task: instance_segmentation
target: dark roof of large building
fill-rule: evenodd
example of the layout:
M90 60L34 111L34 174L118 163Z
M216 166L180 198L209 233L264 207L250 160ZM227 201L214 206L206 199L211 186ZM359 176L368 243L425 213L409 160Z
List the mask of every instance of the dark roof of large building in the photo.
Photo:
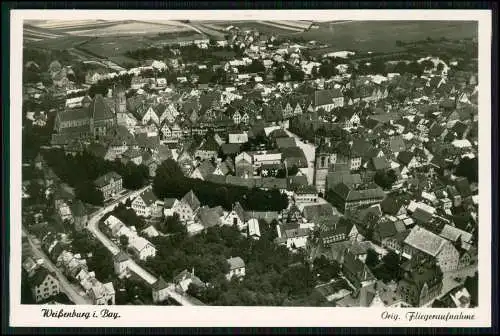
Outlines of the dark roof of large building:
M114 172L110 172L98 178L94 181L94 184L99 187L102 187L109 184L111 180L117 181L115 180L121 180L122 178L118 173Z
M314 96L314 102L315 106L320 106L330 104L333 102L333 99L343 97L342 92L338 89L326 89L328 90L323 90L315 91Z
M111 110L109 106L105 101L103 96L100 94L96 94L92 102L89 107L91 116L93 116L95 122L96 121L110 119L114 118L113 112Z
M159 136L149 136L145 133L138 133L135 138L139 147L141 147L151 149L155 149L159 148L160 144L160 141Z
M384 199L385 195L384 191L380 187L368 188L370 189L355 190L351 189L343 183L338 183L332 190L345 201L354 201L370 199Z
M325 203L321 204L316 204L308 205L304 206L303 210L304 216L307 220L312 221L316 221L320 218L325 217L332 217L334 214L334 210L333 206L329 203Z
M221 148L222 152L226 155L230 155L239 153L241 146L241 144L235 143L225 143L221 145Z
M328 189L330 189L334 188L337 184L342 183L348 186L356 184L361 184L362 180L361 181L361 176L358 174L352 174L348 171L337 171L333 172L329 172L326 179L327 183Z
M404 152L400 152L397 157L397 160L404 165L408 165L412 159L413 159L414 155L412 152L406 151L402 151Z
M156 197L151 189L148 189L144 191L139 195L147 206L149 206L153 204L153 203L157 201L157 197Z
M206 139L200 147L199 150L210 151L218 151L219 147L219 145L215 139L213 138L215 137L210 137Z
M401 208L406 202L402 197L398 197L389 195L389 196L382 201L380 205L383 212L392 215L396 215Z
M82 107L80 108L75 108L64 110L62 110L58 111L57 116L61 122L74 120L89 119L89 112L88 108Z
M389 220L381 220L376 224L376 228L375 229L381 241L385 238L392 237L396 235L398 233L395 226L394 222L393 222Z
M355 140L354 140L351 147L351 154L352 156L356 156L364 158L370 156L369 154L373 151L370 150L373 148L364 138L360 138Z

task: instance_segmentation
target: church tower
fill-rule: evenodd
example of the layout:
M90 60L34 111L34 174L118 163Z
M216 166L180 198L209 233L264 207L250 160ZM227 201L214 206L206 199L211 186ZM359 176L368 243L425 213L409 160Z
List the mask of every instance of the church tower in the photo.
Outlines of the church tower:
M328 173L331 169L332 165L336 163L337 159L335 148L331 144L329 138L324 138L319 145L316 150L315 166L314 177L314 184L318 191L324 195L326 191L326 180Z
M116 113L126 113L126 96L125 91L122 86L117 86L114 91L115 109Z

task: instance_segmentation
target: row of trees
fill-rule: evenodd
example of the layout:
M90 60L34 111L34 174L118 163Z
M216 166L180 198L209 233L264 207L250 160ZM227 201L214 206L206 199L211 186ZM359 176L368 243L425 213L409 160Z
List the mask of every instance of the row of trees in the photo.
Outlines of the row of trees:
M243 51L236 46L234 48L228 47L220 47L212 45L207 49L203 49L199 48L195 45L180 46L178 45L172 45L170 46L145 48L129 51L125 54L126 56L136 60L155 59L166 59L178 57L180 56L184 61L188 62L205 61L212 59L213 60L226 60L229 56L234 57L239 57L243 56ZM180 55L178 53L180 50Z
M88 95L93 98L97 94L105 95L108 93L108 89L112 89L116 86L121 86L125 88L130 88L131 82L133 75L131 74L126 74L118 76L112 78L104 79L100 80L96 83L91 86L88 91Z
M75 155L66 155L62 149L55 148L43 152L44 158L57 176L63 181L75 188L76 196L85 202L92 204L98 205L102 204L102 196L93 185L93 181L99 177L109 172L114 171L123 177L123 187L129 189L138 189L142 187L147 183L149 174L148 168L142 164L138 166L131 162L124 164L120 160L111 161L105 160L86 151Z
M71 249L74 253L78 253L83 256L87 256L87 263L89 271L95 272L97 279L104 283L113 280L115 277L113 266L113 256L106 247L92 237L90 233L86 231L80 232L73 232L72 237Z
M313 298L312 291L318 280L317 271L323 280L338 273L338 268L328 262L317 262L314 268L309 266L303 253L292 253L286 247L276 245L274 241L276 229L272 224L261 222L262 237L257 241L243 236L236 227L226 226L209 228L195 236L185 236L181 239L171 236L154 238L152 242L158 247L157 257L149 260L145 263L145 267L167 279L171 279L180 272L184 270L191 271L204 282L211 284L205 287L190 286L187 293L210 305L268 305L272 306L293 305L319 305L327 303L317 298ZM226 258L240 256L246 263L246 275L241 281L235 280L227 281L225 275L229 270Z
M231 209L235 202L239 202L246 210L267 211L280 211L288 206L288 199L286 195L277 190L271 190L267 191L256 188L252 189L237 186L213 183L196 179L186 178L177 163L171 159L167 159L157 169L153 184L153 189L156 195L161 198L173 197L178 199L183 197L188 191L193 190L202 204L210 206L221 206L226 209Z

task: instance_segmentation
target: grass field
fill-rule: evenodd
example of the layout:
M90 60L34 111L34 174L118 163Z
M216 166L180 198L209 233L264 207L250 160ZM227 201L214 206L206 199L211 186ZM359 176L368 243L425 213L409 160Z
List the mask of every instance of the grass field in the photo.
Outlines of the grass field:
M103 58L116 59L117 64L119 58L122 62L128 59L123 55L129 51L148 47L151 45L151 41L145 38L138 38L134 36L109 36L105 37L98 37L80 46L80 49L90 52Z
M71 21L65 20L39 21L30 21L24 28L25 32L30 32L29 29L34 30L42 36L51 37L48 35L63 35L61 34L80 36L125 36L133 34L150 35L165 32L170 32L189 31L194 29L182 23L174 21L136 21L130 20L114 21L92 20L79 20Z
M242 30L250 29L254 29L262 33L270 35L285 35L298 32L294 30L290 30L289 28L283 28L278 25L272 25L261 22L253 21L244 21L240 23L230 23Z
M420 40L424 40L428 37L435 39L443 37L450 39L472 38L477 36L477 23L471 22L441 21L350 21L341 23L320 23L319 28L292 35L301 37L307 40L314 40L329 44L332 50L351 50L381 52L393 52L399 49L396 45L397 39L404 42Z
M26 46L38 48L62 50L73 48L78 45L84 43L91 38L84 36L61 36L63 37L49 38L45 39L36 41L32 40L28 40L24 41Z

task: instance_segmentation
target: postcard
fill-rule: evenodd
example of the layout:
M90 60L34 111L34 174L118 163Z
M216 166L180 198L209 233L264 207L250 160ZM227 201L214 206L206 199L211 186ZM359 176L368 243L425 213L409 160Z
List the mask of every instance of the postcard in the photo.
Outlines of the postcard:
M483 10L240 10L223 11L13 10L11 14L10 79L10 322L12 326L73 327L215 327L222 326L255 327L491 327L491 33L491 12Z

